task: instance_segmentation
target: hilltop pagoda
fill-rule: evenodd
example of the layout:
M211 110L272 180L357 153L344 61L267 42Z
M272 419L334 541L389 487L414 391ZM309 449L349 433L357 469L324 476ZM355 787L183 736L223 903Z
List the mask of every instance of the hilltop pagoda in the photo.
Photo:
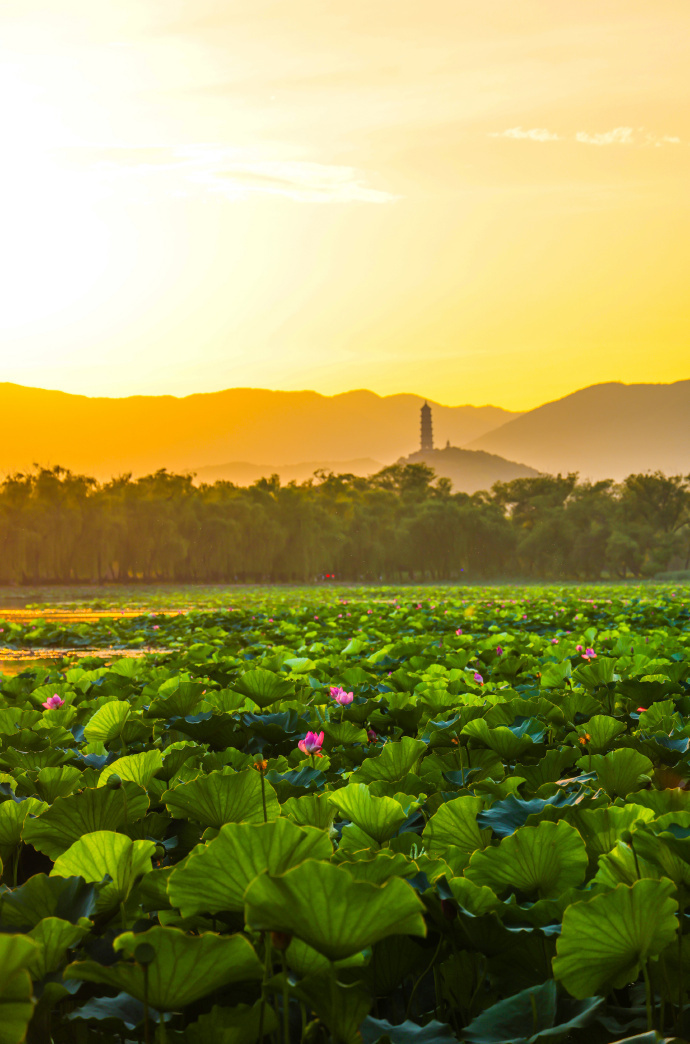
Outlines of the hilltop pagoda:
M421 409L421 439L420 452L433 451L434 447L433 441L432 418L432 413L431 408L426 401Z

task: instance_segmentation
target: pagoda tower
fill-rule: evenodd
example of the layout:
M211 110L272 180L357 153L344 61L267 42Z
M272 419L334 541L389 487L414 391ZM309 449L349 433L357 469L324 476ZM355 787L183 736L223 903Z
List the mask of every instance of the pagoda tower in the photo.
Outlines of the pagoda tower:
M420 452L433 451L434 447L433 442L432 419L432 412L430 407L426 401L421 409L421 439Z

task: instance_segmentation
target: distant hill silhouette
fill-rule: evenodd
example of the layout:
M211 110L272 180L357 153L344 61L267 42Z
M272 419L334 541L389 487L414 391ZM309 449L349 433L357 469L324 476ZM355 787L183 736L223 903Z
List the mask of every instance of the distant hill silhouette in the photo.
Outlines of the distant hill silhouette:
M497 481L508 481L518 478L538 476L538 472L532 468L484 451L470 450L450 446L445 448L431 451L418 451L405 458L406 463L424 463L433 468L438 476L450 478L455 492L473 493L479 490L489 490Z
M631 473L657 469L669 474L690 474L690 380L667 384L635 384L609 383L590 386L510 420L494 430L470 441L468 447L523 460L540 471L552 473L578 471L582 478L599 479L609 477L619 480Z
M285 392L256 389L235 389L180 398L169 396L138 396L126 398L93 398L5 383L0 385L0 473L29 469L35 461L43 466L58 464L103 479L131 470L136 476L164 467L172 471L189 471L235 461L261 464L274 461L289 465L312 461L351 461L362 457L389 463L419 446L419 411L424 399L413 394L382 397L363 389L329 397L311 391ZM432 402L437 441L465 444L517 415L493 406L441 406Z
M359 476L368 476L379 471L385 466L381 463L366 457L360 459L341 461L315 461L286 465L265 465L242 462L233 462L222 465L213 465L195 469L196 483L213 483L219 480L229 481L239 486L250 485L260 478L278 474L283 485L292 481L303 482L313 477L316 471L332 472L338 474L353 474Z

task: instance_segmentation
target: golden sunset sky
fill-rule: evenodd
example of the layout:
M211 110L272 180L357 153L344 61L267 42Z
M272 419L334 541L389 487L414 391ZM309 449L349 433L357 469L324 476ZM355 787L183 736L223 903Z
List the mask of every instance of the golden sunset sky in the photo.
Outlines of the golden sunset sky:
M448 404L473 403L527 409L596 381L671 381L690 377L688 274L690 267L690 4L683 0L203 0L23 0L0 4L0 72L3 161L0 170L0 380L95 395L184 394L230 387L309 388L329 394L365 386L380 393L416 392Z

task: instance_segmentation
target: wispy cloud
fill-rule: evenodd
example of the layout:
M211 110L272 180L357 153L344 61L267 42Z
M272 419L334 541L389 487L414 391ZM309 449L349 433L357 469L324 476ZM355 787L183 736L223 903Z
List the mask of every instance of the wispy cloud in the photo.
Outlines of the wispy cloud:
M500 132L493 132L488 136L521 140L525 139L537 142L548 142L561 140L559 135L544 128L534 128L526 130L519 126Z
M576 141L583 144L602 146L615 144L624 145L630 145L634 143L633 132L633 128L629 127L618 127L606 132L593 134L582 131L577 132L575 136Z
M620 126L604 132L592 133L585 131L576 132L573 140L580 144L599 146L618 145L654 146L659 147L669 144L681 144L681 138L674 136L656 136L639 128ZM568 136L559 134L544 128L536 128L525 130L519 126L499 132L489 132L490 137L539 142L564 141L569 140Z
M63 154L82 170L88 170L104 184L126 183L136 195L148 196L152 190L157 196L188 197L210 194L234 200L264 195L311 203L346 203L353 202L377 204L394 202L402 197L370 185L366 173L354 167L290 159L269 159L250 155L247 151L210 142L175 146L157 145L137 147L120 147L106 146L64 150Z

